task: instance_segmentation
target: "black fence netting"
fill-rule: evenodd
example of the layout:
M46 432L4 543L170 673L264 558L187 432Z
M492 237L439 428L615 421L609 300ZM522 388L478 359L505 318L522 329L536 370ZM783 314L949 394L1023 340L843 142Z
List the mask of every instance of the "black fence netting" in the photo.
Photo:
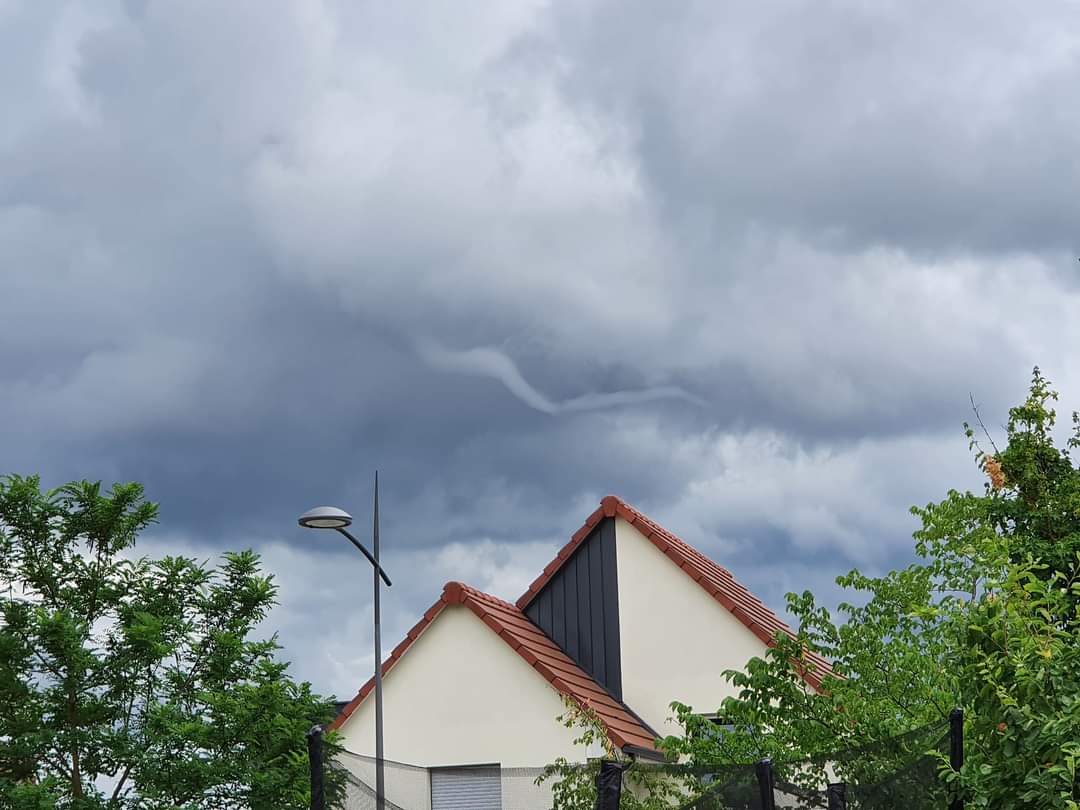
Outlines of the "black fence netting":
M430 807L430 773L428 769L385 759L383 763L384 779L384 810L411 810ZM336 761L328 764L344 781L344 798L340 810L377 810L376 791L376 760L371 757L357 755L347 751L340 751Z
M949 745L960 740L962 716L957 715L951 738L949 721L932 724L895 737L802 760L767 760L752 764L700 767L639 761L608 768L610 779L599 779L596 785L610 806L617 791L603 789L617 785L622 773L622 793L641 797L644 776L659 777L645 781L662 788L672 810L941 810L950 807L950 798L940 772L951 762L962 760L962 752ZM434 769L386 760L383 764L385 810L431 810L437 805L434 787L437 781L446 786L457 771L464 771L472 790L469 810L549 810L554 805L557 778L542 778L545 768L510 768L494 766ZM344 786L343 810L376 810L376 759L341 750L326 772ZM605 770L595 764L578 766L594 779ZM317 768L313 768L313 796L316 786Z
M942 810L948 806L948 794L939 773L949 753L949 722L942 721L875 743L832 752L824 756L798 761L774 761L755 765L685 770L680 776L691 798L679 810L769 810L773 807L812 810Z
M763 794L757 765L743 766L727 766L714 769L671 769L682 784L684 791L696 798L681 806L686 810L768 810Z

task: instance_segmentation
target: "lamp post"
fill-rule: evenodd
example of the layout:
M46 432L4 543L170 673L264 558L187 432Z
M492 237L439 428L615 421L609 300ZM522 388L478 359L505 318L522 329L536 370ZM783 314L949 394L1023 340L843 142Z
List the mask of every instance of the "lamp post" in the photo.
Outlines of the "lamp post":
M373 527L373 555L345 528L353 523L351 515L336 507L322 506L307 511L297 520L300 526L306 528L335 530L347 538L355 547L361 551L373 567L374 594L373 599L375 670L374 680L375 710L376 810L385 810L383 728L380 605L380 578L390 587L391 581L379 563L379 520L378 475L376 471L375 481Z

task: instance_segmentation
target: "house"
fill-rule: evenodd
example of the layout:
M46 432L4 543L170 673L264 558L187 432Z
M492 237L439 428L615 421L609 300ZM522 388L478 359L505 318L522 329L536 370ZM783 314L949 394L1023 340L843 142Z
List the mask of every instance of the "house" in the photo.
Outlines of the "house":
M411 777L404 771L387 774L387 796L400 806L436 810L458 807L510 807L497 798L508 791L507 770L543 766L559 757L582 762L587 753L571 742L579 733L556 722L565 696L595 709L611 742L627 754L658 759L654 740L679 730L670 717L669 703L676 699L708 714L733 692L721 674L765 653L777 633L792 633L785 623L723 568L617 497L608 496L514 605L455 581L447 584L439 598L383 663L384 758L417 768ZM374 752L373 678L341 711L333 724L348 751L370 756ZM815 655L805 676L810 688L818 688L829 664ZM370 762L356 757L363 780L370 779Z

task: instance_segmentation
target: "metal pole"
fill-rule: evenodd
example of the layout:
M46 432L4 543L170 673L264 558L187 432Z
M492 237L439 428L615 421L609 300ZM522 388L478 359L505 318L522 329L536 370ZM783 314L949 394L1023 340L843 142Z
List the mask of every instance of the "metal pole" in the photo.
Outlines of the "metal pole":
M962 708L954 708L949 715L950 725L950 765L954 771L960 771L964 762L963 724L964 714ZM964 810L965 804L964 799L958 788L957 794L950 804L950 810Z
M323 740L323 727L315 724L307 733L307 740L309 757L310 777L310 810L325 810L325 795L322 744Z
M376 786L376 810L385 810L384 756L383 741L383 716L380 607L380 567L378 563L380 553L379 528L378 472L376 470L375 477L373 530L373 554L376 564L373 571L374 591L373 609L374 613L375 682Z
M771 759L766 758L756 763L756 773L759 786L760 800L760 805L763 810L775 810L774 781Z
M835 783L827 785L827 792L828 810L846 810L847 806L846 797L846 787L845 783Z
M600 769L597 773L596 780L597 797L593 810L619 810L622 787L622 776L626 766L621 762L604 759L601 763Z

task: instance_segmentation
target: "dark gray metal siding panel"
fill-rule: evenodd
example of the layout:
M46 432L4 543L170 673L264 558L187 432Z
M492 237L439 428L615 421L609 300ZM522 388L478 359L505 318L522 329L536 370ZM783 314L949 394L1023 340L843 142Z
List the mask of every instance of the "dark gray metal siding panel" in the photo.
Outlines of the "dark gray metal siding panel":
M602 583L604 598L605 629L604 633L605 657L607 664L607 678L609 682L619 684L618 696L621 700L621 677L620 632L618 616L618 594L615 525L614 520L604 521L604 529L601 534L602 554Z
M580 634L579 626L577 568L576 560L569 560L565 567L565 576L564 580L566 627L566 640L563 648L575 662L580 654L580 646L579 642Z
M593 658L591 641L592 635L589 620L591 613L591 608L587 554L581 553L573 556L567 564L574 564L577 579L578 595L578 609L576 623L579 633L579 649L577 658L571 657L587 672L592 672L593 664Z
M621 673L618 602L617 567L614 518L604 518L525 609L526 615L573 660L617 698L621 700Z
M591 615L587 618L590 623L594 668L593 674L597 680L606 685L607 677L606 647L604 643L605 621L605 607L603 595L602 535L599 526L594 536L589 538L586 551L588 558L590 589Z
M502 810L501 783L501 775L499 767L469 767L460 768L432 769L431 774L431 810Z
M541 626L550 628L552 624L552 595L550 590L546 590L539 595L539 622Z
M566 650L566 622L565 577L561 576L554 579L551 587L552 614L551 637L560 648Z

